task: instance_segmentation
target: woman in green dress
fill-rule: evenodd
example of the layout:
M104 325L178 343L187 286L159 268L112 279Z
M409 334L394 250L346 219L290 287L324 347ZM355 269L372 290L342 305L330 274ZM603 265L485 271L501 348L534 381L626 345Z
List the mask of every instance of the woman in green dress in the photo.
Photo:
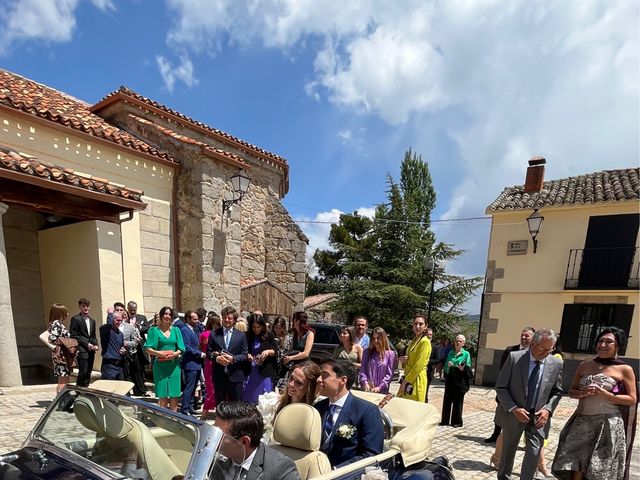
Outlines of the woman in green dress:
M429 339L426 335L426 318L421 314L414 316L413 325L414 338L408 346L405 355L402 359L405 364L404 369L404 377L399 388L398 397L406 398L424 403L426 394L427 386L426 366L430 357L431 351L431 343Z
M153 363L153 374L155 386L155 393L161 407L168 408L177 411L178 399L181 395L181 366L180 357L185 348L183 338L179 328L172 326L174 315L172 307L164 307L160 310L157 327L149 330L144 348L149 354L156 357Z

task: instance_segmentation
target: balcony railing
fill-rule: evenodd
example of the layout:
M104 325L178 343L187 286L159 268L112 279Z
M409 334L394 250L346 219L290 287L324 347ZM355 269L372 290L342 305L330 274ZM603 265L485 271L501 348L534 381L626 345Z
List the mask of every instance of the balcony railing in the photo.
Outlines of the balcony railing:
M638 247L617 247L615 248L600 248L572 249L570 252L565 281L565 289L639 289L639 276Z

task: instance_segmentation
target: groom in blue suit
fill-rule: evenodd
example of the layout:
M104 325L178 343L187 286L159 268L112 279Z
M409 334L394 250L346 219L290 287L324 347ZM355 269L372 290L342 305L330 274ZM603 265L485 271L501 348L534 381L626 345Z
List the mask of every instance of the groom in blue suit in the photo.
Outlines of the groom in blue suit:
M321 451L327 455L332 466L337 468L383 452L384 433L382 421L377 406L355 396L349 391L349 387L354 384L356 372L352 362L342 359L335 360L331 359L323 362L321 366L321 375L318 379L319 394L328 397L315 405L321 416L323 428Z

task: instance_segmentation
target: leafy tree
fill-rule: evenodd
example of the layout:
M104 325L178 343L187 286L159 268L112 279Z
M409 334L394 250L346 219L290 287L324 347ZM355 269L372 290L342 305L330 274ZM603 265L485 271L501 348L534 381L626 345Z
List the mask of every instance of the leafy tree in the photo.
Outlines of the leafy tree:
M329 238L331 250L317 250L313 256L319 273L308 285L317 293L329 291L338 292L339 296L332 309L346 313L350 317L365 315L373 325L380 325L397 340L412 336L410 324L414 314L426 310L433 274L436 281L430 324L433 328L452 328L461 322L464 315L462 306L480 284L480 278L463 278L440 271L430 272L426 269L427 259L431 257L441 260L451 260L464 253L451 245L436 241L435 236L430 229L432 211L436 203L436 195L427 163L410 150L405 153L401 166L399 182L387 175L387 201L378 205L373 220L355 213L341 215L338 224L332 225Z

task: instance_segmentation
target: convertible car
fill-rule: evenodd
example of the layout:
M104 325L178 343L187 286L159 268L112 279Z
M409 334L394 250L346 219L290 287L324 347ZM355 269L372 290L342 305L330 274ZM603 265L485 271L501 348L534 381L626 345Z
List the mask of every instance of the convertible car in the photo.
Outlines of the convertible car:
M241 444L212 425L194 418L175 413L144 401L123 396L103 382L101 389L67 386L55 399L29 435L20 450L0 456L0 480L31 480L36 479L81 480L124 479L139 480L234 480L238 478L244 457ZM274 422L272 446L294 460L302 480L325 480L359 478L363 474L374 480L385 478L403 480L454 479L446 458L431 461L427 458L439 418L438 412L430 405L363 392L352 392L380 406L381 421L385 427L385 452L333 471L324 453L320 452L321 421L318 412L309 405L291 404L281 411Z

